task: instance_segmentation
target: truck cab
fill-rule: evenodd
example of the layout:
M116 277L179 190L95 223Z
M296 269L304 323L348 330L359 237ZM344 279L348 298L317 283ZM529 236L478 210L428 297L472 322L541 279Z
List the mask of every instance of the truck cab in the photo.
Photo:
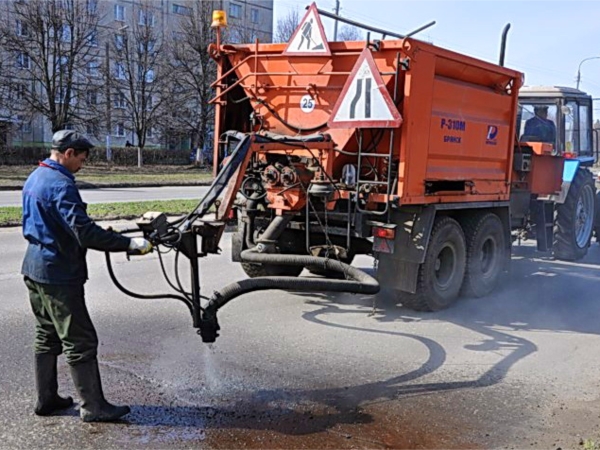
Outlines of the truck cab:
M592 97L584 92L574 88L555 86L525 86L520 89L519 96L519 107L517 129L517 136L520 141L540 141L552 143L559 154L563 154L568 158L577 158L582 165L592 165L594 160L592 130ZM540 136L539 130L543 131L546 124L544 121L550 121L555 127L556 131L553 142L549 142L547 136ZM547 117L543 118L535 113L540 111L547 110ZM538 135L530 131L537 131Z

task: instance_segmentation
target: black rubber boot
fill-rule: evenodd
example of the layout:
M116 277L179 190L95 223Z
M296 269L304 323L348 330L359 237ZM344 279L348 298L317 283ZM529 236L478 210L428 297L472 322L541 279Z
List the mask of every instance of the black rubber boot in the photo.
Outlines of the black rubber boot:
M71 373L76 388L81 398L80 415L81 419L85 422L108 422L115 421L119 419L130 412L129 406L116 406L111 404L105 400L103 393L97 359L94 359L83 363L71 366Z
M45 416L49 415L56 411L68 408L73 405L73 401L71 397L64 398L58 395L57 370L57 356L50 354L44 353L35 355L35 376L37 392L37 402L34 411L36 415Z

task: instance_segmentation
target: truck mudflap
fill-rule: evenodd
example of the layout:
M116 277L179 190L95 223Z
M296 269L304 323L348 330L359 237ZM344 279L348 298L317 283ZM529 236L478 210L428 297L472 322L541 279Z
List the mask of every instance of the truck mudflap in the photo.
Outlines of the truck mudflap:
M377 278L382 286L389 287L412 293L416 293L419 264L423 264L436 213L436 206L432 205L410 211L393 211L391 221L397 225L394 241L386 246L390 251L377 252L378 263ZM376 242L381 238L374 238L374 249L382 247L384 243Z

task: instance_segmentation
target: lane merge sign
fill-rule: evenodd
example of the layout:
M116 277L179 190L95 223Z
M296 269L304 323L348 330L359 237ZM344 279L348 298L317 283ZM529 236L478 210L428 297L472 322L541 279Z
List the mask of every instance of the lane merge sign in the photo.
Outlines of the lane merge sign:
M402 118L389 93L369 49L365 48L360 55L342 90L341 94L333 108L328 124L329 128L398 128L402 122Z

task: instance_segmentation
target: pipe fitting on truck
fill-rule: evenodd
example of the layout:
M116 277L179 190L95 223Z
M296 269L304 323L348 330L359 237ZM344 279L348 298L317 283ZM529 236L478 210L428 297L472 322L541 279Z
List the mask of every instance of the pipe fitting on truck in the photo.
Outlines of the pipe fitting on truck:
M345 292L369 295L377 294L380 288L378 282L375 278L363 271L340 261L327 258L304 255L287 255L263 253L259 253L254 249L242 251L241 256L242 261L260 264L272 264L294 266L315 266L322 267L327 270L343 274L345 279L341 280L335 279L299 277L263 277L241 280L230 284L218 292L215 292L204 309L200 332L203 342L208 343L214 342L218 334L219 327L217 317L218 310L232 300L246 293L255 291L275 289L282 290L308 292Z

